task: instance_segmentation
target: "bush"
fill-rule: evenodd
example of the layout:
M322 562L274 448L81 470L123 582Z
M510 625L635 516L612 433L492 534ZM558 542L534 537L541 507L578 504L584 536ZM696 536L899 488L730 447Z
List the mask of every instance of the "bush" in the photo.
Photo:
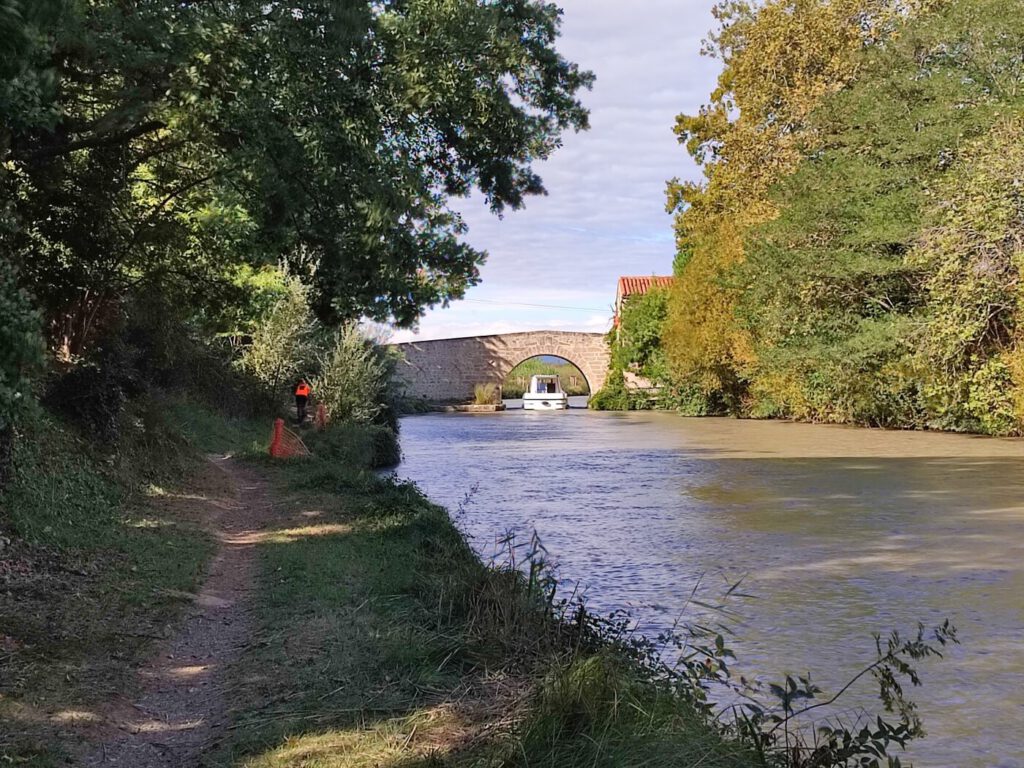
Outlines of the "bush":
M243 352L240 361L241 369L260 383L268 396L277 399L282 387L303 375L310 366L315 356L315 345L318 326L310 307L309 290L293 277L287 284L287 291L255 329L250 342Z
M377 469L390 467L398 464L401 459L400 447L396 433L385 425L342 423L333 425L321 432L312 432L303 437L311 452L319 459L323 459L354 469Z
M130 395L137 395L142 389L130 352L119 338L111 338L87 360L76 365L50 383L44 397L45 405L100 442L111 446L118 441L121 417Z
M397 433L397 395L393 385L394 359L384 348L368 339L354 322L339 329L335 334L330 348L319 356L320 375L311 382L314 396L324 405L331 420L382 425Z
M623 371L619 369L613 369L609 374L602 389L593 394L588 404L591 409L598 410L629 410L629 397L626 389Z
M22 408L27 397L29 372L42 361L43 351L39 316L34 310L28 296L18 288L13 267L5 261L0 261L0 488L3 488L10 463L14 437L13 422Z
M500 402L499 391L498 387L492 383L484 383L475 385L474 390L474 400L477 405L488 405L495 404Z

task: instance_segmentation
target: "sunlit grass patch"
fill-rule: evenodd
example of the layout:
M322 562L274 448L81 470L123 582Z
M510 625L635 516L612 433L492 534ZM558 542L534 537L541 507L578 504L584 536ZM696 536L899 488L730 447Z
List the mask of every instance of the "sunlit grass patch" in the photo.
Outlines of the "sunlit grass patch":
M238 764L247 768L396 768L410 765L410 761L419 762L420 757L438 762L451 745L458 744L466 727L454 707L436 706L423 709L406 716L373 722L361 722L349 729L335 729L287 737L280 746Z
M168 401L166 405L171 421L200 451L212 454L265 454L271 436L273 419L234 418L189 400L179 398Z

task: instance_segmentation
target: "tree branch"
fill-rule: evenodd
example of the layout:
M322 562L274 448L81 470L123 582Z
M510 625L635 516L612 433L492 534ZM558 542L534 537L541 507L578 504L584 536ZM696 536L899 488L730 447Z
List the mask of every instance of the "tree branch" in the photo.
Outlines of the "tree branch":
M51 146L23 153L15 151L11 153L11 157L16 160L29 162L63 156L82 149L99 148L119 145L149 133L157 131L167 127L165 122L158 120L151 120L119 133L92 137L69 142L65 144Z

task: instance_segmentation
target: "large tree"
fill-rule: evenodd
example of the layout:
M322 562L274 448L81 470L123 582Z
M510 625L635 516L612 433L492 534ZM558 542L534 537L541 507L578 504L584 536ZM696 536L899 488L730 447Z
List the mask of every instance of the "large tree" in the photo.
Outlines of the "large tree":
M768 191L798 166L804 149L813 138L806 130L808 117L825 96L840 90L858 75L858 51L888 33L897 10L906 4L891 0L721 0L713 10L721 26L708 42L705 52L722 60L722 71L708 103L696 114L678 116L675 131L687 150L704 169L704 183L668 183L668 210L674 212L679 258L666 331L667 353L677 379L699 386L738 409L748 373L756 358L749 335L736 316L737 292L728 275L745 258L744 239L749 229L774 218L779 212Z
M758 361L751 371L755 397L764 412L818 419L905 426L927 424L1008 432L1015 417L999 391L1012 387L1008 361L1015 346L1019 198L1020 153L1013 150L1018 131L993 128L1004 116L1020 114L1022 105L1024 26L1019 0L959 0L932 3L927 11L907 20L893 39L860 54L858 80L821 104L808 121L814 137L797 172L776 186L771 198L781 213L776 220L752 231L746 242L746 261L735 273L741 318L753 337Z
M27 285L42 303L52 338L72 353L83 348L123 309L124 297L143 284L157 282L199 307L231 299L228 273L239 264L284 263L313 289L314 304L322 318L332 323L365 315L409 325L428 307L458 297L477 280L484 254L463 242L465 227L449 201L479 188L495 212L521 206L526 196L544 191L532 165L557 148L562 131L587 127L587 115L576 96L593 79L556 52L560 10L538 0L417 0L178 1L164 0L92 0L56 8L30 36L40 82L52 82L53 119L21 121L19 108L4 101L4 197L12 203L17 229L0 234L5 255L20 264ZM24 16L30 3L2 0Z

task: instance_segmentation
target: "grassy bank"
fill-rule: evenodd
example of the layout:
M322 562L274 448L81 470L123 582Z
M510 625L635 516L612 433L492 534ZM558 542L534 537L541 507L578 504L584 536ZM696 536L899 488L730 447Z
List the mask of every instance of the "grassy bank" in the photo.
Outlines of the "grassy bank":
M168 635L204 571L214 546L202 526L205 502L226 492L223 477L180 437L161 404L137 403L125 419L118 446L96 446L71 426L39 409L26 419L16 448L14 476L0 503L0 759L17 765L44 766L63 764L74 725L89 719L96 704L133 688L133 665L148 654L154 641Z
M552 599L540 569L485 568L471 551L444 510L430 503L416 488L368 473L366 451L283 463L254 458L249 460L272 484L279 521L260 546L258 634L232 674L233 724L224 743L206 759L208 765L252 768L398 766L652 766L689 764L715 767L753 764L745 749L727 740L670 686L656 682L612 628L581 612L567 617ZM348 443L338 429L332 442Z
M307 435L314 457L273 462L263 452L267 421L232 420L186 401L147 403L134 407L117 451L99 451L62 423L40 413L19 443L16 480L3 497L4 526L0 724L0 755L8 762L45 768L65 763L83 723L95 718L112 696L132 697L138 684L134 669L160 639L176 635L179 617L201 580L214 547L203 525L246 484L245 509L260 509L260 528L253 531L258 577L251 599L251 634L240 657L231 657L217 679L231 705L228 727L216 729L201 761L204 768L473 768L728 766L844 766L864 751L832 751L811 762L791 762L772 740L745 738L710 718L699 683L728 655L724 645L702 650L696 636L684 636L687 663L673 672L659 665L654 648L631 635L628 622L596 617L574 602L560 600L529 544L509 544L507 564L487 567L475 556L445 510L429 502L416 488L369 470L382 460L377 431L347 424ZM203 453L233 453L232 481L202 457Z

